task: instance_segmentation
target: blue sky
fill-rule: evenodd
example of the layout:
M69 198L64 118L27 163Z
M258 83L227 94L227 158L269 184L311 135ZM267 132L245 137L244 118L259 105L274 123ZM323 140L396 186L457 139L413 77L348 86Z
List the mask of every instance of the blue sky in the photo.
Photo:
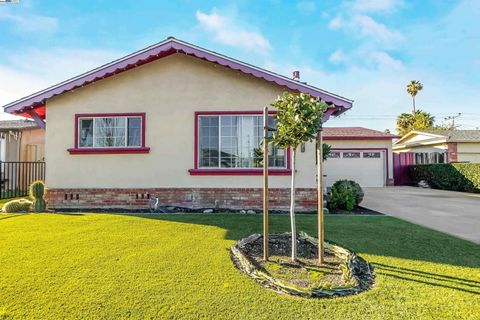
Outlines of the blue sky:
M435 115L440 124L446 116L461 112L462 116L457 120L465 130L480 127L480 0L447 1L429 0L417 1L398 0L248 1L227 2L223 1L48 1L20 0L19 4L0 4L0 106L11 101L126 54L162 40L170 35L198 45L289 76L293 70L301 70L301 80L355 100L354 108L342 117L329 121L330 126L362 126L382 130L395 128L395 115L411 110L411 99L405 91L406 84L413 79L420 80L425 88L417 97L417 106Z

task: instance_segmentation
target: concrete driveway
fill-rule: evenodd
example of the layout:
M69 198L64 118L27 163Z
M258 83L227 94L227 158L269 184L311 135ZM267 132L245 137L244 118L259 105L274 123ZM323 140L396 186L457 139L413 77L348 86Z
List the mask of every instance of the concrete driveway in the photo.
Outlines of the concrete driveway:
M406 220L462 238L475 242L480 244L480 194L476 194L408 187L388 187L384 188L365 188L365 198L361 205L366 208Z

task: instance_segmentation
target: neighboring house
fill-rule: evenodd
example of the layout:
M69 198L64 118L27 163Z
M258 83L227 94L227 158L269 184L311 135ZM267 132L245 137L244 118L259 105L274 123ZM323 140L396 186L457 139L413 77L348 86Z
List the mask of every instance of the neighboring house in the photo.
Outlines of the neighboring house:
M5 162L5 161L16 162L20 161L24 162L35 161L44 161L45 131L38 126L34 121L28 120L0 120L0 161Z
M145 207L152 195L158 196L161 205L172 205L202 208L218 205L229 208L260 208L262 203L262 170L254 154L262 139L262 110L284 92L307 93L325 100L330 106L325 115L325 122L332 116L337 116L352 107L352 101L312 86L242 62L173 38L164 41L5 106L5 112L31 117L46 128L46 180L49 205L54 208L77 207L107 207L128 208ZM305 145L305 152L299 152L297 158L297 204L300 209L310 210L316 208L316 193L315 142ZM271 205L273 209L288 208L291 168L288 150L272 148L270 175Z
M356 181L363 187L382 187L393 184L393 173L392 140L399 137L388 133L360 127L329 127L324 129L324 142L331 146L331 152L329 157L325 164L325 181L327 186L331 186L334 182L340 179L348 179Z
M415 131L410 132L394 143L393 147L394 153L409 153L411 159L410 164L447 163L452 162L480 162L480 130L429 130Z

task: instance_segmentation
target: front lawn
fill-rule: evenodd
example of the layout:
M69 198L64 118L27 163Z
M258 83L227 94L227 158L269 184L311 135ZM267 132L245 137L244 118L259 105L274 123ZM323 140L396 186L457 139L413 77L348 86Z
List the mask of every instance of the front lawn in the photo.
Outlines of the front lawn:
M145 215L141 216L102 214L92 215L32 214L28 215L0 215L0 318L73 319L87 318L104 319L132 318L245 319L446 319L477 318L480 313L480 249L478 245L393 218L384 216L327 216L326 221L326 238L355 251L374 265L377 277L375 288L360 295L334 299L313 299L293 298L268 291L234 268L230 260L228 248L238 239L261 230L261 216L245 215ZM312 215L298 215L298 229L315 235L316 217ZM271 216L271 232L281 232L289 230L288 216Z

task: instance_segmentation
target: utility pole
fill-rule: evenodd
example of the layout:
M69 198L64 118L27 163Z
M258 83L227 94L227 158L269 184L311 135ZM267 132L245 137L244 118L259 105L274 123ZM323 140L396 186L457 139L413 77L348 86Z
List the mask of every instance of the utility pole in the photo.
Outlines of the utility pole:
M456 129L457 126L455 124L455 119L460 117L463 114L459 113L456 115L448 116L444 118L446 122L447 121L452 121L451 124L451 129Z

